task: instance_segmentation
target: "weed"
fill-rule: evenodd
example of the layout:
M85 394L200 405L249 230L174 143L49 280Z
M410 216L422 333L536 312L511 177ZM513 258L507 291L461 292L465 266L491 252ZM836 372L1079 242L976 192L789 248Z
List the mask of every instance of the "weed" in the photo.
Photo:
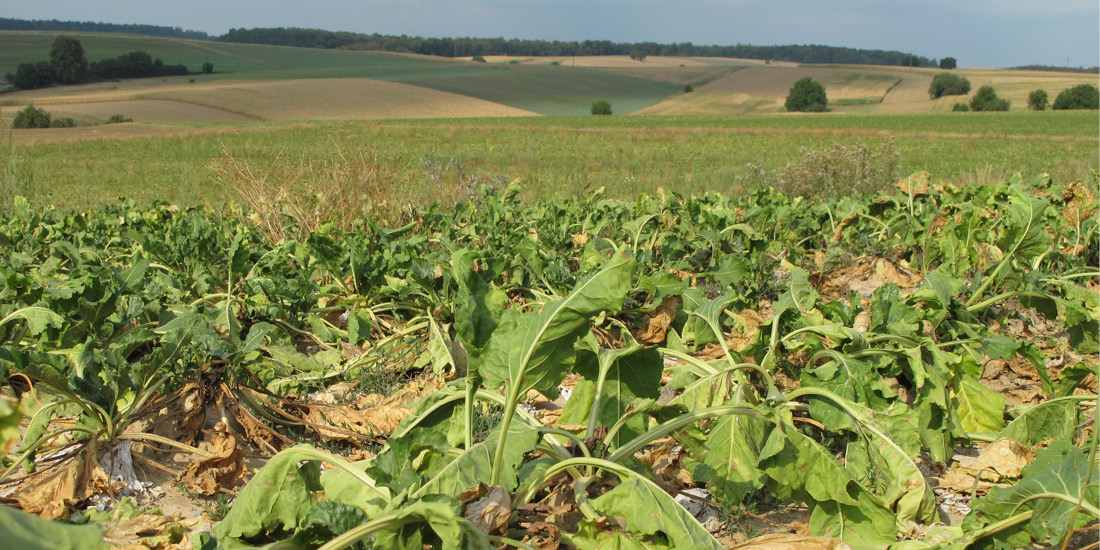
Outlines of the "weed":
M350 230L357 219L370 217L382 223L398 224L411 218L414 208L426 198L417 195L392 167L385 162L377 151L349 151L333 140L335 153L318 158L300 157L292 158L284 147L261 169L224 147L222 160L211 165L216 174L215 180L235 190L252 210L246 215L272 243L289 238L304 240L326 221L343 230Z
M889 189L898 179L898 156L892 136L882 140L881 147L877 151L862 143L846 146L834 142L832 149L800 151L802 158L770 173L763 168L750 163L747 167L750 175L737 178L737 184L748 183L748 189L771 185L788 196L833 197L869 193Z

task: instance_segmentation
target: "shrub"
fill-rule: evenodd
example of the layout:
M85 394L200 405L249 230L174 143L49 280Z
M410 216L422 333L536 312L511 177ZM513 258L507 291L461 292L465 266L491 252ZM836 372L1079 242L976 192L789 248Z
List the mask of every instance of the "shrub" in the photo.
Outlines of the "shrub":
M475 62L485 63L487 62L485 58L483 56L479 55L474 55L471 60Z
M121 123L131 122L134 120L121 114L114 114L109 118L107 122L108 124Z
M934 99L947 95L963 95L968 94L971 88L971 84L968 79L949 73L941 73L934 77L929 89L929 96Z
M1083 84L1062 91L1056 98L1052 106L1053 110L1086 109L1100 109L1100 90L1095 86L1088 84Z
M827 99L824 87L810 77L805 77L795 83L790 90L789 94L786 99L785 106L787 111L810 112L821 112L825 111L827 104Z
M690 84L686 84L683 90L684 93L689 93L693 92L693 88Z
M608 101L604 100L596 100L591 106L591 115L612 115L612 109L611 105Z
M73 118L69 117L63 117L54 119L50 123L50 128L70 128L75 126L75 122Z
M51 123L51 115L47 111L30 106L28 106L17 114L12 123L12 128L17 129L49 128Z
M997 96L992 86L981 86L977 92L970 100L970 109L973 111L1009 111L1009 102Z
M1029 93L1028 98L1028 109L1040 111L1048 109L1049 103L1048 96L1046 90L1038 89Z
M952 112L967 112L970 110L968 105L963 102L958 102L953 105Z

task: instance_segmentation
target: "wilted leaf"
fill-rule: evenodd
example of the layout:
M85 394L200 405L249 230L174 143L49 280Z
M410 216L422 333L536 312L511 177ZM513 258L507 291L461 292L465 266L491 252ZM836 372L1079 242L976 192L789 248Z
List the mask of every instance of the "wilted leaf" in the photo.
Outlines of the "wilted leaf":
M842 540L828 537L820 537L781 533L774 533L754 538L743 543L729 547L729 550L851 550L851 546Z
M300 456L293 453L292 449L278 454L264 465L241 491L226 517L212 531L219 539L230 538L251 538L261 533L277 530L294 531L306 517L315 500L313 493L317 488L312 485L320 474L317 462L313 461L300 465Z
M98 465L95 459L94 446L88 445L83 448L71 459L63 460L57 467L39 472L26 481L13 495L22 509L48 519L54 519L69 514L72 506L88 497ZM100 469L98 474L106 478Z
M243 449L239 448L235 437L227 431L224 423L218 421L208 443L203 444L203 448L215 456L209 457L193 456L180 475L180 482L191 492L202 495L211 496L225 489L233 489L246 472Z
M510 495L502 487L494 486L489 489L487 494L467 505L464 515L480 532L487 534L497 534L506 532L512 513L512 503Z
M662 344L665 340L667 331L675 319L683 301L680 296L665 296L657 307L643 318L642 327L634 331L634 336L638 342L645 344Z

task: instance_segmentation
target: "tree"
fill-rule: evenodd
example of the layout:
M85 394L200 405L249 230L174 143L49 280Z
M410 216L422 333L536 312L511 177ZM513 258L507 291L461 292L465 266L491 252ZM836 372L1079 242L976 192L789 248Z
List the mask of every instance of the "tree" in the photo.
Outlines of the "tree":
M55 81L52 66L46 61L31 63L23 63L19 64L14 75L13 84L16 88L22 90L43 88L52 85Z
M955 69L957 66L957 60L953 57L945 57L940 60L939 65L940 69Z
M785 106L788 111L811 112L822 112L826 110L827 104L827 97L824 87L810 77L805 77L795 83L790 90L789 94L786 99Z
M1100 109L1100 90L1095 86L1088 84L1083 84L1064 90L1058 94L1052 106L1053 110L1086 109Z
M25 108L16 115L12 123L12 129L50 128L51 123L51 115L47 111L33 107L33 105Z
M629 55L632 59L640 61L644 61L646 57L647 57L645 53L640 50L632 50Z
M947 95L963 95L968 94L971 88L971 84L968 79L949 73L942 73L936 75L933 79L929 89L929 94L932 99Z
M997 96L992 86L985 85L981 87L970 100L970 109L973 111L1005 111L1009 110L1009 102Z
M49 53L50 65L53 70L56 82L63 84L74 84L82 82L86 79L89 65L83 48L80 42L73 38L63 35L57 37L53 43Z
M901 66L912 67L921 67L921 60L918 56L914 55L908 55L903 57L900 64Z
M213 72L213 63L209 62L204 62L202 65L201 72L204 74L212 74Z
M1028 106L1030 110L1036 110L1038 111L1045 110L1049 107L1048 95L1046 91L1041 89L1037 89L1029 93L1028 98Z
M604 100L596 100L591 106L591 115L612 115L612 110L611 105L608 101Z

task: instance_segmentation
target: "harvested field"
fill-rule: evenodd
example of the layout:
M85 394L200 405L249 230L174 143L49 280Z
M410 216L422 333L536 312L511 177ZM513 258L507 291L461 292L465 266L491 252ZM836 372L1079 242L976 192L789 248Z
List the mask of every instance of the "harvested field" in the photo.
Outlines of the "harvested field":
M55 117L71 117L79 121L87 121L93 123L105 122L113 115L120 114L137 122L172 121L227 122L256 120L256 118L213 107L180 101L149 99L88 102L49 105L49 111Z
M138 120L314 120L523 116L535 114L528 111L470 97L411 85L371 79L300 79L296 80L256 80L174 84L114 86L94 85L60 88L46 92L10 94L7 104L33 104L58 112L107 112L108 117L117 112ZM123 101L135 107L140 116L130 115L125 111L112 108L110 103ZM193 118L184 116L188 108L189 103Z

